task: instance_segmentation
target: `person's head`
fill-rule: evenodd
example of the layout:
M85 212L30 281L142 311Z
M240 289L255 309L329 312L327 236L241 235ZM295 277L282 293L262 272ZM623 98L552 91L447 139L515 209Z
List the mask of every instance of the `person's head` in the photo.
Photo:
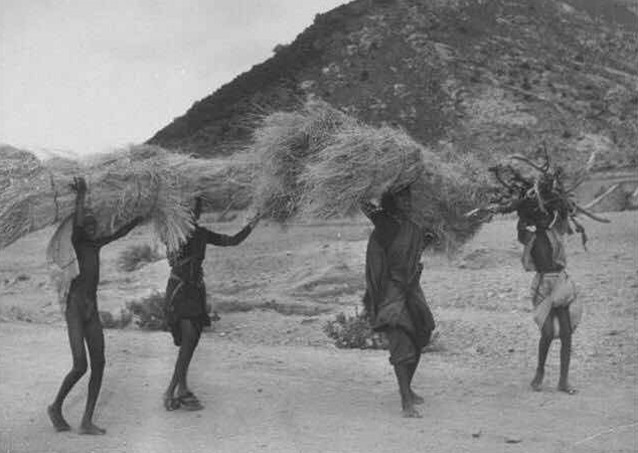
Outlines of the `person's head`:
M86 236L91 239L95 238L97 234L97 226L98 228L97 220L92 213L85 213L83 221L83 229Z
M409 187L407 187L395 193L387 192L382 195L381 202L381 207L385 210L393 214L406 213L410 211L411 207L411 193Z

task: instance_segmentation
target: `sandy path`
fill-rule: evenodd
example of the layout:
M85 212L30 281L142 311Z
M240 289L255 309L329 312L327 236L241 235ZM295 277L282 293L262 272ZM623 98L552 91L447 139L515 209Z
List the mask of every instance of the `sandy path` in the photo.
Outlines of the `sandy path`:
M337 452L638 452L638 272L638 212L611 214L611 225L588 224L590 251L584 251L577 236L568 238L569 271L577 283L586 313L573 341L572 379L581 392L573 398L555 391L558 369L558 344L552 348L547 366L546 391L536 394L527 389L534 367L538 332L530 318L528 289L531 276L520 269L520 248L512 233L512 220L504 219L487 225L455 262L428 256L422 283L438 324L439 338L415 377L415 388L426 397L423 420L401 419L397 389L385 351L336 350L322 331L323 322L342 310L352 311L360 304L366 224L339 224L293 228L285 231L263 225L242 247L211 250L205 271L211 300L227 303L231 307L204 337L192 365L190 383L207 407L201 413L165 412L160 397L169 378L176 352L168 334L142 332L134 328L107 331L107 370L95 422L108 429L108 436L97 438L54 433L44 413L71 361L64 326L50 283L41 250L51 232L36 233L2 251L0 258L0 452ZM163 260L129 274L118 271L115 265L120 251L150 238L142 229L103 251L104 272L99 294L100 308L117 314L125 302L163 288L168 270ZM76 428L85 403L86 376L70 395L64 410L69 422ZM294 317L272 309L239 310L242 303L257 307L271 301L296 309ZM237 231L239 225L214 225L225 232Z
M250 346L224 339L211 332L205 335L191 370L191 384L206 405L204 412L165 412L159 398L170 373L175 351L167 334L130 331L107 331L107 371L97 413L97 422L108 429L107 437L81 437L75 432L58 434L50 427L44 411L70 361L64 328L23 323L1 323L0 334L3 353L0 359L0 393L3 403L0 412L0 451L7 452L283 452L510 452L625 452L636 451L636 389L630 385L609 385L594 377L582 377L578 396L569 397L552 389L557 374L550 369L546 392L534 393L528 390L528 370L502 367L490 370L448 363L443 353L428 353L415 379L415 386L427 399L422 420L404 420L399 415L398 397L384 351L349 351L310 347ZM83 408L87 380L86 376L71 394L64 409L69 422L76 427Z

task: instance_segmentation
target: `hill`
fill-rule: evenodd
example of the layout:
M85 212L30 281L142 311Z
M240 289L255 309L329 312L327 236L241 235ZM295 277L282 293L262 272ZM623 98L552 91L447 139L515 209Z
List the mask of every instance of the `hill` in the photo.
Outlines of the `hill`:
M634 0L564 0L357 0L321 15L289 45L278 45L273 56L196 103L183 115L152 136L147 142L208 157L228 154L245 144L259 115L269 111L294 109L307 95L319 97L362 120L375 125L386 123L403 126L413 137L441 152L459 154L471 152L488 161L515 151L535 155L543 142L567 165L580 165L594 148L599 150L598 169L637 165L638 132L638 3Z

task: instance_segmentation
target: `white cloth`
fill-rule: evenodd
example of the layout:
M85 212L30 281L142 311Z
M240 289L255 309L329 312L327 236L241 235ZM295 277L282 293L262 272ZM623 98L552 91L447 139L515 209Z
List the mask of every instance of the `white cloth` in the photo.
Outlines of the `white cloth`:
M79 275L79 267L75 251L72 242L74 215L69 215L58 227L48 244L46 254L50 272L51 278L55 285L58 295L58 300L62 309L65 309L68 295L72 280Z

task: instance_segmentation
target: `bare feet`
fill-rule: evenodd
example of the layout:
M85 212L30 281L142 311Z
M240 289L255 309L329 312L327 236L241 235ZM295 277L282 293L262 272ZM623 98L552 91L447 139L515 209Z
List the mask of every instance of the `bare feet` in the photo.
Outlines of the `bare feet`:
M422 415L416 409L413 405L409 405L405 407L404 407L402 411L402 416L405 418L422 418Z
M411 395L413 404L418 404L416 405L424 404L425 401L423 397L417 394L413 391L411 391Z
M168 411L173 411L179 408L181 404L178 398L176 398L172 395L165 393L163 397L163 401L165 409Z
M190 391L182 395L178 396L179 408L189 411L198 411L204 409L204 407L201 403L193 393Z
M558 390L566 393L570 395L573 395L577 393L577 390L566 382L559 382L558 386Z
M542 390L542 384L544 376L544 373L540 372L537 371L536 374L530 384L533 390L539 392Z
M70 425L65 421L63 417L60 409L56 409L51 404L47 409L47 413L56 431L60 432L65 431L70 431L71 429Z
M91 422L83 422L79 429L79 433L81 434L90 435L102 435L106 434L106 430L98 427Z

